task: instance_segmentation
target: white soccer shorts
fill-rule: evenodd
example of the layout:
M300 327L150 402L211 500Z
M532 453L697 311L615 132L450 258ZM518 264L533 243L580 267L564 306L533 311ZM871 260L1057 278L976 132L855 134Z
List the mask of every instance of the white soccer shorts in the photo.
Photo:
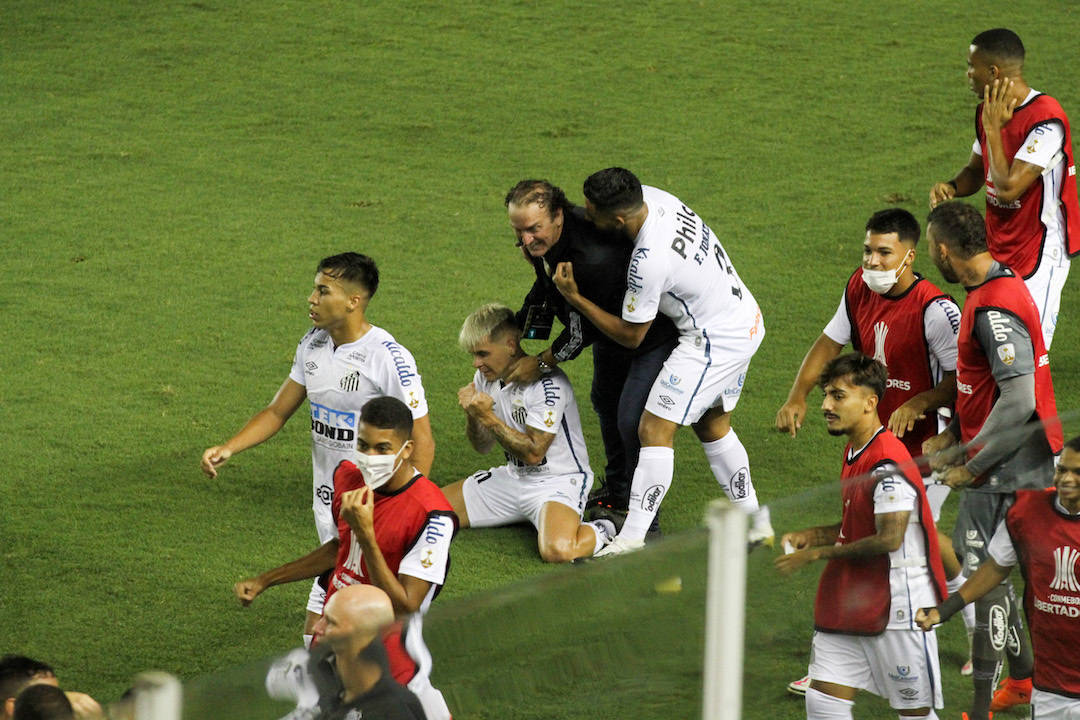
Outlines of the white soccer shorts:
M591 473L583 477L579 474L544 477L522 477L504 465L475 473L464 480L462 491L466 511L471 527L494 527L528 520L534 527L538 527L540 512L546 502L556 502L568 506L581 516L593 479Z
M920 630L887 630L879 635L865 636L815 632L812 643L809 673L811 679L865 690L886 699L892 708L898 710L927 707L942 708L943 702L936 636L934 632L924 633Z
M1080 699L1068 697L1040 690L1036 688L1032 693L1031 699L1032 715L1033 720L1080 720Z
M1050 247L1051 243L1046 243L1037 271L1030 277L1024 281L1039 311L1045 346L1049 351L1058 320L1060 306L1061 294L1070 269L1070 259L1062 246Z
M743 387L750 361L760 344L763 333L756 333L755 338L734 344L727 338L722 345L697 335L683 335L663 365L650 391L645 407L650 413L681 425L690 425L696 422L711 408L722 406L728 413L736 406Z

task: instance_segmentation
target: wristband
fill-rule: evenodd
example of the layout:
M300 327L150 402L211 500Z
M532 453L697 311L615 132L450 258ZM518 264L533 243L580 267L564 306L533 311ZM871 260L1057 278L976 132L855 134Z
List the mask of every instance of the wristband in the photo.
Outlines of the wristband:
M955 181L954 180L950 180L945 182L953 188L954 192L957 191L957 185Z
M963 608L967 604L959 592L952 594L943 602L937 608L941 622L944 623Z

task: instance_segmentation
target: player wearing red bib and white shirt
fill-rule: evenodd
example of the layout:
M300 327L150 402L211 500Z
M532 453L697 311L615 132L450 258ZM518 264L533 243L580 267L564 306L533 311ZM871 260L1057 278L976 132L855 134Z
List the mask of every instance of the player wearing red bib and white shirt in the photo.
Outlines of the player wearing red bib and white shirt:
M811 720L850 718L857 689L863 689L886 698L902 717L937 717L933 709L943 707L935 637L920 635L912 612L927 598L945 598L945 579L932 515L918 468L901 442L878 421L877 405L884 394L887 372L882 364L860 353L852 353L830 360L819 379L826 394L822 406L830 435L847 435L841 490L843 507L841 523L784 534L783 543L788 552L774 563L785 574L822 558L828 561L820 580L815 607L815 628L809 672L811 681L806 693L807 717Z
M712 229L677 197L656 188L641 185L630 170L610 168L593 174L585 181L586 213L598 228L616 231L634 245L627 273L627 289L620 317L608 313L578 292L571 263L559 263L552 279L565 298L607 336L626 347L638 347L658 313L670 317L681 335L652 386L639 427L641 449L632 484L628 516L617 538L599 554L609 555L640 548L653 518L673 480L675 433L680 426L691 425L703 445L712 473L732 502L751 516L750 544L771 543L773 536L767 508L760 506L751 480L747 452L730 426L730 416L742 391L750 360L762 341L765 330L760 309Z
M866 223L862 266L851 275L835 313L804 359L786 401L777 414L776 427L795 436L806 414L806 398L817 382L825 363L839 355L843 347L850 343L855 350L872 356L890 370L886 391L878 409L880 421L902 440L913 458L921 455L922 442L940 431L937 408L950 408L955 398L956 337L960 320L959 306L932 283L912 270L920 230L918 221L906 210L894 208L875 212ZM932 500L936 514L947 491Z
M971 195L985 184L987 243L993 257L1022 276L1039 310L1045 347L1049 350L1057 322L1061 292L1069 271L1070 257L1080 253L1080 212L1069 121L1057 100L1031 89L1022 76L1025 49L1018 35L1001 27L975 36L969 49L967 73L973 92L984 100L976 109L975 138L969 163L953 180L935 185L931 192L931 207L950 197Z
M205 450L201 469L212 478L231 455L262 442L276 433L307 398L310 406L312 445L313 489L312 503L318 537L322 543L336 536L336 528L330 513L333 489L332 473L341 460L355 458L355 433L361 407L372 398L384 395L396 397L410 407L414 420L415 465L423 472L430 472L434 446L421 379L411 354L384 330L368 323L364 313L378 286L378 270L372 258L356 253L346 253L322 259L317 270L314 290L308 298L309 313L313 326L298 344L290 374L268 407L258 413L227 443ZM321 612L325 591L317 581L309 594L304 636L309 641L312 629Z
M466 433L475 450L485 453L500 445L507 464L483 470L443 488L463 527L494 527L528 520L537 529L539 554L546 562L567 562L594 554L615 535L613 522L604 518L583 524L581 517L593 479L572 386L563 371L551 368L535 382L508 383L505 378L525 354L520 345L521 331L510 308L492 303L480 307L464 321L458 343L473 356L474 381L459 390L459 401L467 417Z
M949 619L959 608L996 589L1016 565L1020 565L1025 581L1024 603L1034 651L1034 688L1031 698L1033 720L1077 720L1080 716L1080 664L1076 661L1080 640L1080 505L1080 436L1066 443L1054 476L1056 489L1019 491L989 543L989 558L959 590L939 606L920 610L917 618L924 629Z
M331 572L328 596L342 587L359 583L373 584L387 593L401 622L383 637L395 679L409 688L421 700L428 718L450 718L443 696L430 685L431 657L422 638L422 617L444 583L449 566L449 548L458 521L442 492L411 464L411 410L398 399L384 396L365 403L357 429L357 451L354 462L343 461L334 473L335 493L332 510L338 534L304 557L236 584L233 590L242 604L248 605L266 588Z

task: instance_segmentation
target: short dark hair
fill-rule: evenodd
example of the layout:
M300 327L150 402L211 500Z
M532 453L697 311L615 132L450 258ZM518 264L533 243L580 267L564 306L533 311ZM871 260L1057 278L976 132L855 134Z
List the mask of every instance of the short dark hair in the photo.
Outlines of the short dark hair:
M535 204L547 209L549 217L553 218L557 209L561 209L566 213L572 206L567 199L563 190L547 181L540 179L525 179L517 183L505 196L504 205L508 207L512 203L516 205L523 206Z
M826 365L821 374L818 381L819 386L824 389L826 385L838 379L848 377L851 385L869 388L875 393L879 400L883 397L887 385L888 371L884 365L870 357L859 352L851 352L835 358Z
M935 239L948 246L950 250L965 260L987 251L985 223L982 216L977 209L963 202L954 200L940 204L931 210L927 218L927 229L933 224Z
M73 707L63 691L55 686L44 684L37 684L29 686L17 696L14 705L13 720L73 720L74 716Z
M34 679L41 676L55 676L55 671L49 664L21 655L9 654L0 658L0 703L9 698L15 697Z
M643 199L641 184L633 173L623 168L611 167L594 173L585 180L583 190L585 197L598 210L605 213L634 210L641 206Z
M380 396L368 401L361 408L361 422L383 430L395 430L407 440L411 435L413 424L412 413L408 406L399 399L389 396Z
M874 234L882 234L897 233L900 240L913 246L917 245L921 232L920 225L914 216L908 211L901 208L888 208L874 213L866 223L865 230Z
M348 252L327 257L320 261L317 271L340 280L344 280L361 285L368 291L370 297L374 296L379 284L379 273L375 261L367 255L354 252Z
M1064 443L1064 448L1074 452L1080 452L1080 435L1078 435Z
M995 61L1013 62L1022 65L1025 58L1025 49L1019 36L1011 30L1004 28L994 28L980 33L973 38L970 44L974 46L990 60Z

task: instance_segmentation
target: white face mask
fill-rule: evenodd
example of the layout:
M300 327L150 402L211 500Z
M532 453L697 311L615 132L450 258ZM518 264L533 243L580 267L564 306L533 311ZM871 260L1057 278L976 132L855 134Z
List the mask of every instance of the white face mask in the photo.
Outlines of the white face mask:
M862 279L869 289L878 294L885 294L895 286L900 276L904 271L909 252L895 270L871 270L864 267L862 270Z
M394 455L371 455L359 452L354 463L363 475L365 484L372 489L376 489L386 484L396 472L402 463L397 461L404 449L405 445Z

